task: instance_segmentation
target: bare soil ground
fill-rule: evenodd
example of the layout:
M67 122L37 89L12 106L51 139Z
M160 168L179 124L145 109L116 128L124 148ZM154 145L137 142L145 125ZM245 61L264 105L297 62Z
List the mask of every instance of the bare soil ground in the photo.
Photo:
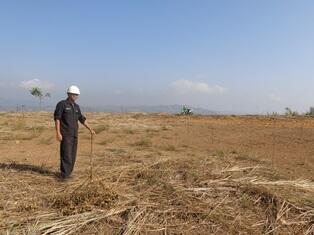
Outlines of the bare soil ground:
M314 119L303 117L294 118L262 116L192 116L188 117L162 114L131 113L123 114L97 113L86 113L87 118L98 134L94 140L93 149L93 175L91 179L91 142L89 133L84 127L80 127L79 148L73 179L66 182L59 182L56 174L59 168L59 146L55 139L54 126L52 113L0 113L0 234L314 234Z

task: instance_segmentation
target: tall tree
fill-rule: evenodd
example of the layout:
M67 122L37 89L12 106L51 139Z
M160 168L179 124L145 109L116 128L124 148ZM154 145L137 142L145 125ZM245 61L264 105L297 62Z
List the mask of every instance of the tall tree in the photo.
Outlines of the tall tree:
M44 94L41 88L37 87L33 87L30 91L30 94L36 98L40 99L39 100L39 105L41 108L42 100L45 98L43 97L47 97L50 98L51 96L51 94L50 93L46 93Z

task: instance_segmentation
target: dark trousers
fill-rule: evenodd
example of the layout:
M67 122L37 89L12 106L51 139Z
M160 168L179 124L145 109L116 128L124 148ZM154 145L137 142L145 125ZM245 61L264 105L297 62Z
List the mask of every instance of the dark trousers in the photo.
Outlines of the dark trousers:
M77 137L73 136L63 136L60 147L60 165L61 177L65 178L70 176L73 170L75 163L77 151L77 147L78 141Z

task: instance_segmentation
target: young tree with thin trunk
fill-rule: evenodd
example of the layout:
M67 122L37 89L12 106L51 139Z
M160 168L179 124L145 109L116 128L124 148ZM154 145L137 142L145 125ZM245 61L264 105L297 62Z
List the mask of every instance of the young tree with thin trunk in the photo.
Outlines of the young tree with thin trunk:
M50 93L46 93L44 94L41 88L37 87L33 87L30 91L30 94L36 98L40 99L39 100L39 105L41 108L42 100L46 97L50 98L51 96L51 94Z

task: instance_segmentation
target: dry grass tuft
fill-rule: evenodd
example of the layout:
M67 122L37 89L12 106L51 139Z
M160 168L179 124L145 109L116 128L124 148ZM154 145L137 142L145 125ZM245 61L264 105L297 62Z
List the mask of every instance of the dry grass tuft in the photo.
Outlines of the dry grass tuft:
M141 148L147 148L152 147L152 141L149 139L142 139L140 140L136 141L130 145L133 146Z
M164 146L160 149L162 149L166 151L177 151L178 150L175 145L173 145L169 144L169 145Z
M117 193L107 187L99 181L97 182L88 182L81 185L73 190L60 193L56 194L50 199L51 203L51 207L60 210L63 216L87 212L96 209L107 209L113 206L116 201L118 197Z
M94 128L94 131L97 133L95 134L99 134L104 131L108 131L109 129L109 125L105 124L101 124L103 125L99 125Z
M135 130L131 129L126 129L125 128L124 133L129 134L135 134Z

